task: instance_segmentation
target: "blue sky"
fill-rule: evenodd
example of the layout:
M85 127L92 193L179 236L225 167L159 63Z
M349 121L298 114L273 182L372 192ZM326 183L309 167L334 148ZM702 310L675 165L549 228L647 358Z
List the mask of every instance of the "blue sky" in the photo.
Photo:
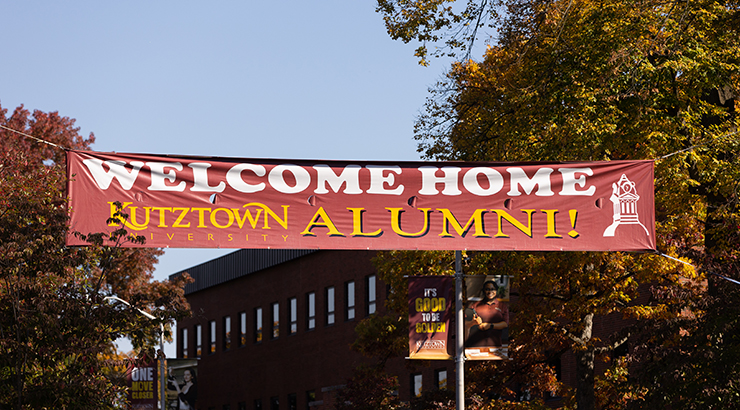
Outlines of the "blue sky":
M412 128L428 94L427 90L441 78L450 61L433 61L431 67L420 67L412 52L418 45L391 41L373 1L344 0L255 2L244 0L211 2L175 1L133 1L121 2L77 1L57 2L25 1L5 2L0 15L0 36L3 40L3 60L0 66L0 105L10 110L23 103L30 110L54 111L77 120L82 134L96 133L95 151L109 151L258 158L377 160L419 160ZM172 273L234 250L167 250L156 269L155 278L162 281Z

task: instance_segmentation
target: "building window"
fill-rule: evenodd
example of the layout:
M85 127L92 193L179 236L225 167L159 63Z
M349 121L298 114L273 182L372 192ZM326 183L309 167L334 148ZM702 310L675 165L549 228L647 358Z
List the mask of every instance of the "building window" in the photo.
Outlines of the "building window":
M202 354L202 329L201 325L196 325L195 329L196 341L196 357L200 357Z
M355 318L355 281L350 281L345 283L345 296L346 294L345 303L345 320L349 321Z
M288 409L291 410L297 410L297 397L295 393L291 393L293 394L288 394Z
M367 315L371 315L375 313L377 309L376 301L377 301L376 275L371 275L366 278L367 299L366 297L366 311Z
M437 389L443 390L447 388L447 369L438 369L436 370L435 371L435 376Z
M277 396L274 396L270 398L270 410L279 410L279 400Z
M222 406L222 410L230 410L230 405L228 404L226 404Z
M310 390L306 392L306 410L310 410L312 404L316 404L316 395L315 390Z
M307 294L307 304L306 309L307 321L306 325L308 330L314 329L316 325L316 297L315 292L311 292Z
M289 316L289 334L293 334L297 333L297 298L293 297L288 300Z
M238 410L247 410L247 407L246 402L239 402L237 405Z
M209 324L209 354L214 354L216 350L216 322L214 321L210 321Z
M261 410L263 409L262 404L262 400L260 399L255 399L254 402L254 410Z
M240 315L240 331L239 346L242 347L246 345L247 341L247 313L245 312L241 312Z
M416 374L412 374L411 377L411 384L410 382L411 390L411 396L414 397L419 397L421 396L422 388L422 374L418 373Z
M182 345L181 357L187 359L188 357L188 330L189 329L185 328L181 330L181 342L182 340L181 347Z
M274 339L279 337L279 302L274 302L271 307L271 321L272 325L271 338Z
M223 350L225 351L231 349L231 320L230 316L223 317Z
M326 325L333 325L335 322L335 291L334 287L326 287Z
M263 339L263 320L262 309L263 308L259 307L254 309L255 315L255 330L254 339L255 343L261 343Z

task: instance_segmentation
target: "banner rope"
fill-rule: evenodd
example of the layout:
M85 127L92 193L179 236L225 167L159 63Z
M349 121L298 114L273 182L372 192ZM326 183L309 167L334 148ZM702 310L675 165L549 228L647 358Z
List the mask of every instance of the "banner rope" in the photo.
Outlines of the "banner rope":
M7 127L3 125L0 125L0 128L13 132L32 139L38 142L44 143L65 151L68 151L69 149L59 145L53 143L33 136L17 130Z
M660 256L661 256L681 263L696 269L698 268L696 266L684 261L666 254L657 250L654 252ZM718 277L735 284L740 285L740 281L721 275L711 271L706 272L710 274Z
M733 131L719 137L715 139L706 141L672 153L660 157L655 161L659 161L667 158L684 152L691 151L697 148L723 139L734 135L739 133L740 131Z
M681 153L693 150L697 148L723 139L740 133L740 131L734 131L723 135L715 139L704 142L660 157L656 161L662 160ZM20 135L29 138L38 142L46 144L65 151L69 151L69 149L59 145L20 131L1 125L0 128ZM666 254L656 249L655 254L692 267L692 268L697 269L697 267L689 263ZM740 281L709 271L706 272L710 274L735 284L740 285Z
M693 150L697 148L723 139L740 133L740 131L734 131L723 135L713 140L706 141L681 150L676 151L657 158L653 161L659 161L681 153ZM0 128L7 130L32 139L38 142L44 143L63 150L68 151L69 149L59 145L53 143L25 133L2 125L0 125Z

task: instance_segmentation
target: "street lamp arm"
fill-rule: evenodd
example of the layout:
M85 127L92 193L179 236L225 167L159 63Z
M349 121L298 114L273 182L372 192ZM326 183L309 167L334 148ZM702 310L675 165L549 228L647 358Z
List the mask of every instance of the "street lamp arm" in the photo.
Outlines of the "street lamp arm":
M116 296L108 296L103 298L105 299L103 300L113 300L124 304L135 309L144 316L151 320L157 320L158 318L140 309L133 306L128 302Z

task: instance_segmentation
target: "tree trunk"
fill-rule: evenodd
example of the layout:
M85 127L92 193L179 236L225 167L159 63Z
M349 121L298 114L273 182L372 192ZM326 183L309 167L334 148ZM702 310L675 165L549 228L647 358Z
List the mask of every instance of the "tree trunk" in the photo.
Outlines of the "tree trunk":
M590 313L583 318L583 324L584 328L579 341L574 346L574 352L576 360L576 374L577 378L576 387L576 404L578 410L591 410L595 409L595 373L594 369L595 353L595 349L591 342L592 336L594 315Z

